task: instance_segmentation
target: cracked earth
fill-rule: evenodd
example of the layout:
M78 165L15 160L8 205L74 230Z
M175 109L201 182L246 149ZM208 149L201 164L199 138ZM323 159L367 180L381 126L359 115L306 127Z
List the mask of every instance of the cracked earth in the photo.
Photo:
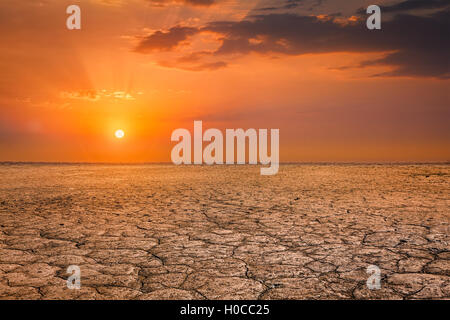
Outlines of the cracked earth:
M167 165L0 165L0 299L380 299L450 299L449 203L450 165L283 165L276 176L260 176L258 166L178 167ZM371 291L366 286L368 265L377 265L381 271L381 289ZM67 267L77 264L81 271L81 290L67 289Z

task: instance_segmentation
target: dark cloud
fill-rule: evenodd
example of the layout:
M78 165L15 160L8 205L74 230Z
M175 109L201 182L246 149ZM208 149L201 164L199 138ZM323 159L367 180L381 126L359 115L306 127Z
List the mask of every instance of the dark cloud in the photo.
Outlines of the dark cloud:
M313 0L312 3L304 0L285 0L281 5L277 6L274 5L272 6L256 9L256 11L269 11L282 10L286 10L295 9L301 6L305 6L305 5L309 4L309 7L306 9L310 11L322 5L325 0ZM277 4L281 1L276 0L276 4Z
M271 14L254 16L245 20L236 22L224 21L213 22L201 28L187 28L175 27L165 33L157 32L146 38L140 45L138 51L154 50L158 48L168 50L172 49L178 44L193 35L203 32L212 32L218 34L221 39L221 44L218 49L209 55L223 60L225 56L231 56L251 53L270 54L274 53L290 55L295 55L340 52L356 52L363 53L386 52L385 58L365 62L358 67L374 65L386 65L393 68L392 72L381 74L385 76L406 76L448 78L450 73L449 67L450 43L449 37L450 23L450 10L443 10L426 16L422 16L407 14L397 14L391 19L382 23L382 30L367 30L365 19L343 24L337 22L331 17L321 19L314 16L305 16L294 14Z
M450 2L447 0L409 0L388 6L381 6L382 12L402 12L411 10L424 9L434 9L445 8L450 6Z
M146 53L154 51L168 51L178 46L182 42L188 39L188 37L197 33L199 29L187 27L177 27L170 28L167 32L158 31L148 36L142 40L136 49L137 52Z
M436 9L445 8L450 6L450 2L447 0L407 0L402 2L401 2L388 6L381 6L382 12L403 12L412 10L427 9Z
M405 12L413 10L436 9L438 9L450 7L450 0L407 0L387 6L380 6L381 12L384 13L394 13ZM358 10L358 14L366 14L366 8L362 8Z
M164 5L172 3L183 3L188 5L201 6L209 6L217 2L216 0L148 0L148 1L157 5Z
M204 6L208 6L216 2L216 0L184 0L185 3L195 5Z
M284 8L289 9L295 8L298 7L301 2L303 2L303 0L287 0L286 5L285 3Z

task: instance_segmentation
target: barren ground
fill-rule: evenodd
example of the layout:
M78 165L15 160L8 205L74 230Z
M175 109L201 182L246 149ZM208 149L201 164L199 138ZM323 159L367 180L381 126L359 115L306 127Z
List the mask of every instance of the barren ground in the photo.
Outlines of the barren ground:
M260 176L259 167L239 166L199 167L176 167L169 165L0 165L0 299L318 299L367 299L382 298L405 299L450 298L450 209L450 165L283 165L276 176ZM78 265L81 270L81 290L69 290L66 285L68 265ZM381 270L381 290L369 290L366 285L368 265L377 265Z

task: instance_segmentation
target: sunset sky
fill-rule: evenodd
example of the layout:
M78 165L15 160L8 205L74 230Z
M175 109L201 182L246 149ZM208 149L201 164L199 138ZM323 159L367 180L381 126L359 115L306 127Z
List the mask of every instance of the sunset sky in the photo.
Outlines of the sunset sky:
M205 128L280 128L280 161L450 161L450 0L373 1L351 0L85 0L0 0L0 161L169 162L173 144L170 140L172 131L178 128L192 129L194 120L202 120ZM382 7L382 30L367 30L365 7L376 3ZM66 9L71 3L81 6L82 30L68 30ZM117 139L114 134L120 128L126 133L124 139Z

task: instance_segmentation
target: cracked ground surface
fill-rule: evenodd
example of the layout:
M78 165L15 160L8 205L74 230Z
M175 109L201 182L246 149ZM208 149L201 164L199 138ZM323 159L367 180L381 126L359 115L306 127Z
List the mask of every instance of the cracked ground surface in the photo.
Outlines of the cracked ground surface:
M276 176L261 176L257 166L178 167L163 165L0 165L0 299L371 299L382 298L403 299L450 298L449 208L450 165L283 165ZM81 270L81 290L68 290L66 283L68 265L78 265ZM381 290L368 290L366 282L369 276L366 272L368 265L377 265L381 271Z

